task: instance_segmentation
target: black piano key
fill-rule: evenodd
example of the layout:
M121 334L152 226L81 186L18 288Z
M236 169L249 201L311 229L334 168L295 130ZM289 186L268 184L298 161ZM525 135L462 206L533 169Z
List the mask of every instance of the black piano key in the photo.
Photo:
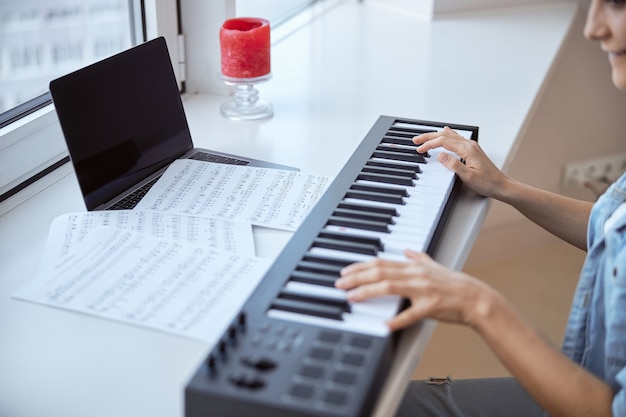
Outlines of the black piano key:
M307 302L299 300L295 300L280 298L275 298L270 307L272 309L285 311L307 315L332 319L341 321L344 310L339 307Z
M389 233L390 231L387 223L383 222L378 222L355 219L351 219L342 217L334 216L330 216L326 224L331 225L347 227L365 230L376 231L380 232Z
M414 170L410 170L395 168L381 167L365 165L362 168L361 172L372 173L385 174L398 176L405 177L411 179L418 179L416 172Z
M331 306L337 307L341 309L345 312L350 312L351 309L350 305L346 299L342 299L327 297L319 295L309 294L303 294L299 292L292 290L286 287L284 287L280 292L278 296L279 299L285 299L301 301L309 303Z
M373 185L361 183L354 183L350 186L350 190L355 190L387 194L404 197L409 197L408 191L404 188L387 186L388 185Z
M333 287L337 277L331 276L326 274L322 274L306 271L296 270L291 272L289 279L293 281L318 285L324 286ZM353 263L354 262L347 262L346 265Z
M404 161L419 163L426 163L425 157L422 155L415 152L411 154L399 152L395 152L386 150L375 150L372 155L372 157L391 160Z
M412 146L417 147L412 141L413 135L404 135L395 133L393 134L388 134L382 137L381 143L391 143L401 145Z
M378 150L385 151L389 151L412 155L422 155L416 151L416 146L414 145L411 147L393 144L388 144L382 143L375 148Z
M375 245L364 243L346 241L330 238L323 238L319 237L314 240L312 246L321 248L332 249L347 252L376 256L378 253L378 249Z
M353 210L342 208L336 208L333 214L341 217L345 217L364 220L385 222L388 224L394 224L393 216L388 214L367 212L358 210Z
M351 190L346 191L345 198L352 198L364 200L383 202L396 204L403 205L405 204L404 200L402 196L393 195L384 193L373 192L357 190Z
M424 133L429 133L435 131L424 131L407 132L397 131L389 131L383 138L381 142L386 143L393 143L403 145L413 146L417 147L417 145L413 142L413 138ZM426 152L422 154L426 157L430 157L430 153Z
M415 184L413 180L409 178L401 176L384 174L369 173L365 172L360 172L357 177L358 180L364 180L384 183L400 185L409 186L414 186Z
M363 243L372 245L376 247L381 251L385 249L382 242L379 238L375 237L365 236L358 236L347 233L337 232L329 230L322 230L318 236L325 238L333 238L339 240L347 240L347 241Z
M339 277L341 271L345 265L335 265L323 262L317 261L303 260L298 263L296 269L298 270L326 274L335 278Z
M403 146L403 151L407 153L415 152L427 158L431 155L427 152L421 153L416 151L418 146L411 139L415 136L410 136L411 140L405 137L400 137L394 136L388 135L390 136L384 136L379 146L382 151L386 148L398 149L393 145L399 145Z
M341 201L337 207L346 209L364 211L370 213L382 213L397 217L399 214L395 208L391 207L383 207L373 206L365 204L361 204L350 202Z
M409 133L396 132L392 131L387 131L383 136L380 142L398 143L396 144L401 145L418 146L413 143L413 138L417 135L412 135Z
M401 162L391 162L379 161L369 160L365 162L365 166L369 166L382 167L397 169L398 168L403 169L410 170L416 173L423 173L418 163L412 164L408 164Z
M353 263L353 261L349 260L344 260L313 253L307 251L303 256L302 260L324 264L340 266L342 268Z
M391 128L393 129L388 130L385 136L390 135L392 135L407 138L412 138L416 136L416 134L411 131L408 131L396 129Z

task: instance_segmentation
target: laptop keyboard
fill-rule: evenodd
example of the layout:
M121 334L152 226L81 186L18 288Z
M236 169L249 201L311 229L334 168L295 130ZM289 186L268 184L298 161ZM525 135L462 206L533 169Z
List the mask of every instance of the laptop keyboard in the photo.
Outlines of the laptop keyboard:
M189 157L188 159L198 160L202 161L211 162L222 163L234 165L248 165L249 161L233 158L215 154L204 152L197 152Z
M160 177L160 176L153 179L116 203L109 208L109 210L116 210L131 209L135 207L138 203L147 193ZM205 152L197 152L189 157L188 159L210 162L229 164L234 165L247 165L249 161L224 156Z

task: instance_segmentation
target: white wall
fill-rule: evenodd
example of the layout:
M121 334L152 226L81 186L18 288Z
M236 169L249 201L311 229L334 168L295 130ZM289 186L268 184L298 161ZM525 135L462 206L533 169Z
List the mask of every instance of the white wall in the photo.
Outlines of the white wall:
M492 9L516 7L536 4L555 3L566 1L575 1L573 0L367 0L386 4L393 7L397 7L424 17L429 19L440 15L486 9Z
M448 13L452 13L476 10L483 9L516 7L535 4L541 4L561 2L564 0L470 0L427 0L433 2L433 15Z
M219 35L219 30L224 20L235 16L235 0L210 0L206 1L186 0L181 0L180 8L185 42L186 70L187 68L186 84L187 92L194 93L228 94L229 90L219 77L221 70Z

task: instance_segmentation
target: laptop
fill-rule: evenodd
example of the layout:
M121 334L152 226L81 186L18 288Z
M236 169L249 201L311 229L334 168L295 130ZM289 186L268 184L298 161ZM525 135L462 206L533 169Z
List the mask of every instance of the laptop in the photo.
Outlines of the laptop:
M174 160L184 158L251 166L297 170L291 167L194 147L165 40L162 36L51 81L49 88L85 203L88 210L132 209Z

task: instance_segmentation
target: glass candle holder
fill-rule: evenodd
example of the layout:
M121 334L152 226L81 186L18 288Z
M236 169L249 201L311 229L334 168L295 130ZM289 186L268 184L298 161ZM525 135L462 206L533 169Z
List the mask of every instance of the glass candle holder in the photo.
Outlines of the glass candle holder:
M271 78L271 73L264 76L251 78L233 78L222 75L223 81L228 85L235 86L235 91L233 97L228 101L223 103L220 108L220 111L223 116L232 120L257 120L273 117L273 108L272 104L264 100L260 100L258 90L253 86L259 83L266 82Z

